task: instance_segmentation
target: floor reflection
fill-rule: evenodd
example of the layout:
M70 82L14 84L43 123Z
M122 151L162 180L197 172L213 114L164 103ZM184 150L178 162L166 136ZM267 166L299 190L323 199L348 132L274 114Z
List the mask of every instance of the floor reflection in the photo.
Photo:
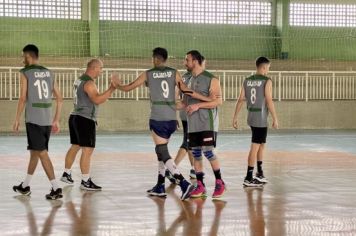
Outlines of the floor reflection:
M248 214L250 225L250 235L255 236L264 236L265 234L265 218L263 210L263 188L244 188L245 194L246 192L247 206Z
M19 195L14 197L16 199L24 206L26 211L29 230L28 234L32 236L43 235L50 235L52 232L53 221L54 221L57 211L60 209L63 203L61 200L57 200L47 201L51 206L51 210L48 215L43 224L43 226L41 232L39 232L39 228L41 228L37 222L31 202L31 196Z
M203 221L204 217L203 212L204 205L208 199L204 198L199 198L191 199L187 201L181 201L178 195L174 191L175 186L172 185L167 188L168 197L172 197L180 208L180 212L176 219L168 226L167 226L165 214L165 209L166 199L159 197L148 197L153 201L157 207L158 213L158 226L156 235L163 236L168 236L175 235L181 230L183 235L191 236L198 235L202 235ZM213 201L215 207L214 216L208 235L218 235L221 214L226 204L226 201Z
M82 191L82 197L79 209L77 210L75 205L72 200L71 192L72 190L72 186L66 186L63 188L63 192L66 211L70 219L71 223L71 227L70 235L76 236L77 235L90 235L94 232L96 232L97 223L96 222L96 215L94 209L92 209L93 204L92 201L92 196L99 192Z

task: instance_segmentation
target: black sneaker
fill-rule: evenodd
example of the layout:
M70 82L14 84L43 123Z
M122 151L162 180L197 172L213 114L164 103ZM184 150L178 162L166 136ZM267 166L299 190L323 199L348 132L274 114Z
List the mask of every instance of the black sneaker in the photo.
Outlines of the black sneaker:
M166 197L165 186L164 184L157 184L151 189L147 190L147 194L151 196L153 196Z
M263 183L258 180L259 179L254 178L250 180L246 179L244 180L243 185L245 187L263 187Z
M63 182L67 183L68 184L73 185L74 183L73 178L72 180L71 174L69 174L65 172L63 172L63 174L60 180Z
M60 188L58 188L55 192L53 188L51 188L51 192L50 193L46 195L46 199L51 200L55 200L63 197L62 193L62 189Z
M267 177L266 179L265 176L262 174L264 173L256 173L255 179L256 179L262 183L264 184L268 183Z
M190 197L192 193L195 188L194 185L193 185L184 179L180 184L181 190L182 191L181 200L185 200L189 198Z
M172 184L177 184L178 181L174 178L174 176L168 171L170 170L166 170L165 175L165 176L171 183Z
M83 179L81 182L81 186L79 187L83 190L94 191L101 191L102 189L102 187L98 186L92 182L91 178L89 178L88 181L85 182Z
M21 193L23 195L29 196L31 194L30 187L30 186L25 187L25 188L22 186L23 182L22 182L17 186L13 186L13 190L16 192Z

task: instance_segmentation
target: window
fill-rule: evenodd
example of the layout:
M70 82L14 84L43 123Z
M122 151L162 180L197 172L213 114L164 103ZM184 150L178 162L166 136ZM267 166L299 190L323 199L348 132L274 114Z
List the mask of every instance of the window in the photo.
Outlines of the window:
M0 4L0 16L4 17L17 17L40 18L51 18L74 19L81 19L81 0L2 0Z
M191 23L214 24L258 25L271 25L271 21L272 15L271 10L272 8L271 1L252 0L248 1L218 0L135 0L127 1L105 0L100 0L100 20L140 21L149 22L172 22Z
M316 4L296 3L292 3L290 7L290 26L302 26L325 27L356 27L356 5L329 4Z

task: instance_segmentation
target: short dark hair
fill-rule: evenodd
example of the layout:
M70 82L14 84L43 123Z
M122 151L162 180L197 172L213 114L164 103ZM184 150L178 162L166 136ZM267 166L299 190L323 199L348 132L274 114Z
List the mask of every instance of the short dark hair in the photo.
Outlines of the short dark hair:
M168 57L168 53L167 49L159 47L155 48L154 48L152 52L153 52L152 57L156 57L160 58L164 61L166 61Z
M23 52L26 53L30 53L32 57L37 58L39 57L39 51L38 47L32 44L30 44L26 45L23 49Z
M193 59L198 61L199 65L202 65L202 63L205 59L206 58L202 55L201 54L198 50L192 50L188 52L187 51L187 55L191 55Z
M257 68L261 66L263 64L269 64L270 62L270 60L266 57L262 57L264 56L257 58L256 61L256 66Z

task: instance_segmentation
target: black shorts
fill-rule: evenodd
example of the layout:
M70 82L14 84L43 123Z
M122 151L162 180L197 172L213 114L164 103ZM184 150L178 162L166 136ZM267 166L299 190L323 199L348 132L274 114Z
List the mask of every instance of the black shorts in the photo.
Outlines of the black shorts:
M176 131L177 127L177 122L176 120L166 121L158 121L150 119L149 122L149 126L151 131L152 131L159 136L166 139L169 139L172 134Z
M28 145L27 149L30 150L39 151L48 150L48 145L50 137L51 131L51 126L41 126L36 124L30 123L26 123L26 131L27 135Z
M95 148L96 138L96 122L90 119L77 115L70 115L69 122L70 140L71 144L76 145L78 145L82 147L90 147Z
M207 146L212 146L216 147L217 133L218 132L210 131L201 131L203 132L188 133L188 138L189 148Z
M266 143L267 133L268 128L266 127L252 127L251 125L252 137L252 143L261 144Z
M182 121L183 131L183 141L181 146L179 147L184 149L187 150L188 150L189 147L188 142L188 125L187 121L182 120L181 123Z

